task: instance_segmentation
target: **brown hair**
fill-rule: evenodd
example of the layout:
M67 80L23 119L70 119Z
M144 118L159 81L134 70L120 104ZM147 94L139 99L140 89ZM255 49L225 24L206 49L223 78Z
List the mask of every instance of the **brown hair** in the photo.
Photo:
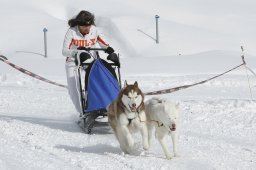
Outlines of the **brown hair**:
M76 25L82 26L86 26L95 25L95 18L93 14L88 11L81 10L83 11L80 11L78 15L74 18L73 18L68 21L68 25L71 27L78 26Z

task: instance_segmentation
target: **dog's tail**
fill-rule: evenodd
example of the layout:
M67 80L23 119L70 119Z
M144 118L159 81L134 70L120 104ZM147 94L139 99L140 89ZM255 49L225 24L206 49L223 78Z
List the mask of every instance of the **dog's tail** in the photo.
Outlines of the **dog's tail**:
M165 98L155 97L153 97L151 101L151 104L164 103L169 102L174 103L176 108L179 108L180 103L179 102L169 101Z
M153 97L151 101L150 99L150 103L153 104L163 103L166 102L166 99L158 97Z

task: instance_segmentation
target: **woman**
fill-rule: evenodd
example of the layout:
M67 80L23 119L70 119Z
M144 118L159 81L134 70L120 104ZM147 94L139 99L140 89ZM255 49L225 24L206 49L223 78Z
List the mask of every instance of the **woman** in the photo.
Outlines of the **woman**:
M93 47L97 44L99 44L101 48L106 48L105 52L109 54L113 53L114 49L107 44L95 25L95 19L93 14L85 10L79 12L79 13L76 17L69 20L68 23L70 27L67 32L65 36L63 45L62 54L67 57L65 66L66 68L66 72L68 88L69 94L74 105L77 111L81 114L83 113L81 104L80 99L80 89L78 89L78 83L76 67L75 61L77 60L81 62L91 57L90 56L87 51L86 53L86 48ZM93 57L96 57L95 53L91 53Z

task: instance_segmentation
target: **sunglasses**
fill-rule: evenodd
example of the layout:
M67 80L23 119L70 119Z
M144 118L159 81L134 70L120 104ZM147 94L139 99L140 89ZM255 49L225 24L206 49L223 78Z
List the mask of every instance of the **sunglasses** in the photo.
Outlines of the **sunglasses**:
M92 25L92 21L77 21L77 24L80 26L91 26Z

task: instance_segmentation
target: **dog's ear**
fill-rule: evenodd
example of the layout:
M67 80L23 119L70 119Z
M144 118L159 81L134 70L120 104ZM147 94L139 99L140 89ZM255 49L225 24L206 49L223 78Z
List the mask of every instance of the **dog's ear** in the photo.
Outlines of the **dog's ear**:
M138 87L138 85L137 81L135 81L134 86L137 87Z
M124 88L128 85L126 79L124 83Z

